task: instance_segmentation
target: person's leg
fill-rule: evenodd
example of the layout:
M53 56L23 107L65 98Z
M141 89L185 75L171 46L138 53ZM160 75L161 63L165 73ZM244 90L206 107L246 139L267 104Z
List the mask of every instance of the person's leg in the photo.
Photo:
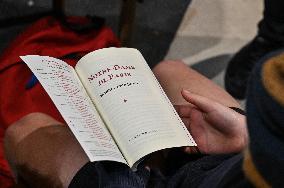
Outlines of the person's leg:
M8 128L5 134L5 153L8 161L13 170L15 176L18 183L23 183L31 187L67 187L71 181L73 177L81 167L89 161L89 160L85 153L67 126L66 126L47 115L40 113L33 113L24 117L13 124Z
M154 67L153 70L154 73L171 102L175 105L188 104L183 98L181 94L181 89L187 89L192 92L196 93L214 100L226 106L231 107L240 107L239 103L223 89L207 78L190 68L181 61L163 61Z
M84 151L68 127L57 121L48 115L40 113L34 113L26 116L16 122L9 127L5 134L5 151L7 159L13 170L18 185L30 187L40 187L44 188L55 187L82 187L86 188L91 187L123 187L134 188L145 187L148 181L148 172L142 165L137 172L133 172L130 168L123 164L115 162L90 162Z

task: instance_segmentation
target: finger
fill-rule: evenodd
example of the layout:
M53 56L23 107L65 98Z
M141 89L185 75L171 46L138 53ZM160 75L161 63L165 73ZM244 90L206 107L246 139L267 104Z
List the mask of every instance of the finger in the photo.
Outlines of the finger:
M173 105L177 113L179 114L180 109L180 105Z
M190 113L191 109L192 111L193 105L176 105L174 106L176 110L180 117L189 117Z
M191 154L192 152L190 147L184 147L184 152L188 154Z
M216 105L218 105L218 103L200 95L195 94L183 89L181 93L182 93L182 95L187 102L191 103L201 110L202 111L207 113L211 111L216 109Z
M190 130L190 124L189 126L190 122L190 119L188 118L182 118L182 120L184 124L188 130L189 132Z
M184 152L190 154L201 154L201 153L198 148L199 147L193 146L187 146L189 147L184 147Z

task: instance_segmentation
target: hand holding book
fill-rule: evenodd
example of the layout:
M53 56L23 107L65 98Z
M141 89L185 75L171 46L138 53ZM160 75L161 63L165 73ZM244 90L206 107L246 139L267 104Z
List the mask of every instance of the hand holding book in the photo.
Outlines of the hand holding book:
M192 105L185 105L175 106L178 113L183 120L186 126L189 130L198 145L198 148L201 153L208 154L215 154L234 153L242 151L247 144L248 137L246 127L246 117L231 109L223 105L208 98L190 92L184 89L182 92L184 99Z
M142 56L137 50L125 48L109 48L95 51L88 54L79 61L74 69L62 61L51 57L43 56L27 56L21 57L27 64L36 76L48 93L91 161L110 160L122 162L134 167L144 156L156 151L167 148L186 146L194 146L195 143L170 102Z

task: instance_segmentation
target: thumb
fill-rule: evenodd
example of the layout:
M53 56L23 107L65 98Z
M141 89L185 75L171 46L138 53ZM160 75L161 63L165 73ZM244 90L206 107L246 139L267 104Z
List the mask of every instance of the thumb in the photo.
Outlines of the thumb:
M183 89L181 93L184 99L188 102L194 105L200 110L206 113L211 112L209 111L215 110L216 102L213 101L207 98L194 93L190 92L187 90Z

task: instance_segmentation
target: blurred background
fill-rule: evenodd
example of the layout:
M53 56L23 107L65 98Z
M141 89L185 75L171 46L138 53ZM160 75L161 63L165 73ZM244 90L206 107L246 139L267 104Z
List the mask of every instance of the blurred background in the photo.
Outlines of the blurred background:
M243 44L252 39L256 32L256 26L261 17L263 8L263 0L257 0L169 0L145 0L135 3L136 11L132 11L133 15L133 28L131 34L131 42L126 45L140 50L151 67L164 59L180 59L182 60L223 87L223 81L224 71L228 61L234 52L236 52ZM33 21L14 23L6 19L16 18L32 14L44 13L52 9L53 4L51 0L0 0L0 54L15 36L16 36L27 26ZM123 2L129 0L64 0L64 10L67 15L94 15L102 17L106 19L106 24L111 27L116 34L119 35L119 24Z

